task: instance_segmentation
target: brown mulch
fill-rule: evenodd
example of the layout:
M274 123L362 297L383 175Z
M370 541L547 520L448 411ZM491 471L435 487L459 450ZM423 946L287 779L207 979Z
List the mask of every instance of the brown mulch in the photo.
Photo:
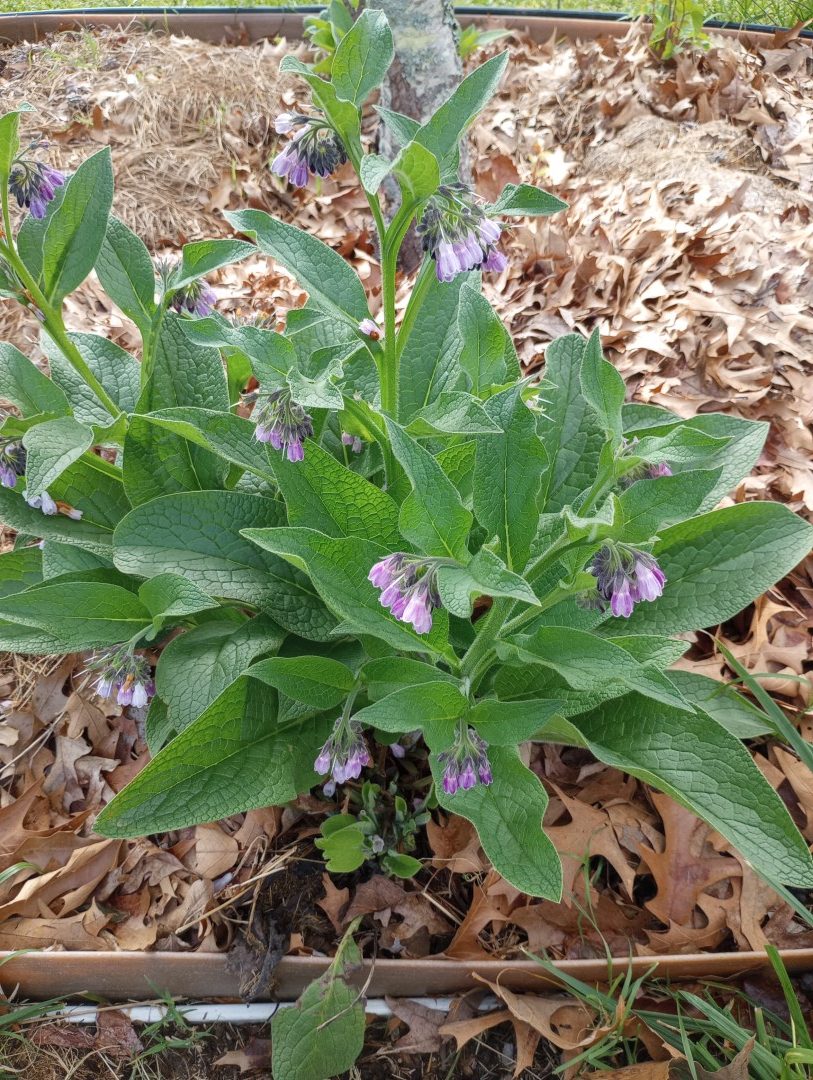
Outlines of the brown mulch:
M508 80L472 134L478 187L487 197L518 178L543 184L570 203L567 214L516 226L507 241L512 263L487 289L502 312L528 370L539 368L546 343L563 332L601 327L607 348L637 400L671 407L682 415L721 410L772 424L766 451L733 499L776 498L813 517L813 123L813 48L798 40L751 52L726 38L707 53L660 67L635 27L627 40L535 45L514 38ZM535 746L531 759L552 796L545 824L565 863L567 888L562 905L524 898L488 868L470 825L438 814L418 852L425 864L416 882L403 884L367 873L334 879L323 873L311 839L334 804L311 794L286 809L256 810L221 822L136 841L101 840L90 832L93 815L147 760L139 721L91 698L75 658L33 661L16 657L0 676L7 717L0 738L0 869L31 859L45 874L24 871L0 887L0 949L60 944L73 949L227 950L240 939L259 904L272 912L286 893L304 889L313 899L277 927L294 953L325 952L357 913L381 956L419 957L442 952L460 959L516 956L522 947L563 957L672 952L813 945L811 933L717 834L671 801L575 750ZM268 120L300 91L277 71L285 44L228 47L133 32L59 36L41 44L5 50L0 89L33 105L62 165L72 167L99 145L111 145L117 176L116 211L162 255L189 239L226 232L222 210L253 205L310 228L352 260L375 298L379 276L363 200L346 171L305 194L282 189L265 167L277 144ZM718 633L810 737L813 601L813 558ZM290 277L262 258L223 271L216 283L222 312L264 311L282 318L304 296ZM813 782L792 753L765 740L753 752L809 841L813 842ZM138 337L91 280L67 304L69 326L105 332L135 352ZM37 354L35 321L9 304L0 313L0 335ZM696 634L686 666L716 678L731 675L708 634ZM413 773L383 755L387 775L409 793Z

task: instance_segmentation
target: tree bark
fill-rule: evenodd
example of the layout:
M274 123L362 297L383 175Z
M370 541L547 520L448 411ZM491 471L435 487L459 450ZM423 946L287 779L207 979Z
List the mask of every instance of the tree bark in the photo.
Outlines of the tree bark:
M424 123L459 83L462 75L462 64L458 50L460 29L454 14L452 0L368 0L365 6L382 10L387 17L393 34L395 49L395 58L381 90L380 104ZM422 259L419 241L411 229L401 248L400 265L405 272L413 272ZM390 160L397 154L398 148L383 123L379 130L379 152ZM395 183L385 183L385 192L391 211L397 208L399 193Z

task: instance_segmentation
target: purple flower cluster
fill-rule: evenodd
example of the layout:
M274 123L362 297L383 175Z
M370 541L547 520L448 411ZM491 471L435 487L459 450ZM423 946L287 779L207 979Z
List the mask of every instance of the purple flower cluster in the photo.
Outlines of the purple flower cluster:
M18 477L25 473L26 461L26 453L24 448L17 438L0 438L0 484L6 488L15 488Z
M370 582L381 591L380 602L398 619L412 625L417 633L424 634L431 630L433 621L432 611L442 605L437 587L437 564L435 560L418 558L404 553L395 553L374 564L368 575Z
M217 300L216 294L205 279L197 279L179 288L173 292L170 303L171 308L178 313L185 313L202 318L208 316L213 310Z
M10 170L8 183L10 192L16 199L19 206L27 208L35 219L43 219L46 213L48 203L52 201L58 188L65 183L66 177L62 172L45 163L28 156L20 155L13 162ZM28 153L47 144L41 143L32 143L28 149Z
M322 119L292 113L283 113L275 120L275 130L279 133L287 133L297 128L302 128L272 162L271 170L274 174L287 179L296 188L306 186L310 174L327 177L348 159L340 136Z
M653 601L662 595L666 577L653 556L627 545L607 541L596 553L588 569L596 579L599 598L605 603L609 603L613 616L628 618L632 613L635 604L642 601Z
M371 758L360 725L342 716L337 721L331 734L321 749L314 763L314 770L321 775L330 774L335 784L342 784L351 779L356 779L360 776L362 768L371 764Z
M487 751L488 745L472 727L458 728L453 746L448 750L438 755L438 760L444 768L443 779L443 790L448 795L453 795L459 790L469 790L479 782L486 786L492 783L493 778Z
M313 427L312 418L303 407L292 399L290 391L286 389L280 389L258 397L258 405L255 411L256 426L255 437L259 442L272 444L273 448L286 454L289 461L294 462L302 461L304 457L304 440L313 435Z
M496 245L501 235L501 227L487 215L477 202L473 192L462 183L440 186L437 194L428 202L417 229L423 248L435 261L438 280L446 282L453 280L459 273L476 269L499 272L507 266L508 260Z
M152 678L150 664L144 656L134 654L130 649L120 647L100 654L88 666L88 670L97 674L93 687L99 698L107 699L115 693L117 703L122 706L129 705L139 708L145 706L155 693L155 686Z
M343 445L351 448L353 453L358 454L362 452L364 446L363 441L359 436L355 436L346 432L342 432L341 437L341 441Z

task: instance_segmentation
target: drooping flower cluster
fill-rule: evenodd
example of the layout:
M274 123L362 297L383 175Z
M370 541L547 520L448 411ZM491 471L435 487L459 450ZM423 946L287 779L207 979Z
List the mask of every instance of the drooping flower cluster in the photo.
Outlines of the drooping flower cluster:
M44 515L51 516L62 514L73 520L81 520L84 512L60 500L55 500L46 490L38 495L30 495L26 489L22 493L23 498L30 507L41 510Z
M15 488L18 477L24 474L26 465L26 452L20 441L15 438L0 437L0 484L6 488Z
M204 279L197 279L178 289L173 293L170 303L171 308L180 314L185 312L191 315L202 318L210 314L214 308L217 298L213 290Z
M35 219L41 219L45 216L48 204L55 196L57 189L65 183L66 177L62 172L31 156L38 148L44 148L48 145L43 142L35 142L30 145L25 153L18 156L11 165L8 183L10 192L21 208L27 208Z
M255 436L258 441L271 444L276 450L283 451L291 462L303 461L304 455L304 440L314 435L312 418L303 407L293 400L290 391L286 389L279 389L266 394L258 394L258 403L254 413L256 421Z
M398 619L412 625L417 633L424 634L431 630L433 620L432 611L442 605L437 586L437 560L420 558L404 553L395 553L374 564L368 575L370 582L381 591L380 602Z
M632 613L635 604L642 601L654 601L662 594L666 578L657 561L652 555L625 544L607 541L599 550L592 559L589 569L596 579L598 596L602 602L609 603L613 616L628 618Z
M283 113L275 120L275 130L279 133L287 133L297 129L301 129L272 162L271 169L274 174L287 179L295 187L306 186L310 174L327 177L347 160L345 148L337 133L322 119L294 113Z
M438 280L446 282L451 281L459 273L476 269L499 272L507 267L507 258L496 246L501 234L501 228L480 206L471 190L461 183L440 186L436 195L429 200L417 228L424 249L435 262Z
M342 432L341 437L341 441L343 445L351 448L353 453L360 454L364 447L363 440L359 437L346 432Z
M356 779L360 776L362 768L371 764L371 758L360 725L343 716L338 719L330 736L321 749L314 763L314 770L321 775L330 775L334 784L341 784L351 779Z
M453 795L459 790L469 790L479 782L487 786L492 783L493 778L487 751L489 745L478 734L473 727L459 727L452 748L437 755L439 762L444 767L443 780L443 790L448 795Z
M150 664L144 656L135 654L129 647L118 647L99 654L88 666L88 670L97 674L93 687L99 698L108 699L115 693L117 704L144 707L155 693L155 686L152 678Z

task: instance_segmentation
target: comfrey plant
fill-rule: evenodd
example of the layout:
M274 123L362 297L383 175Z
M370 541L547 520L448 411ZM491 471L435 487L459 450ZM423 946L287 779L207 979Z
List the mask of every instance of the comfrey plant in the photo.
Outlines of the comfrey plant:
M392 36L381 12L366 11L336 46L328 79L290 57L282 66L303 78L313 97L306 116L282 116L279 173L296 184L347 159L359 176L379 237L382 309L373 311L360 279L338 253L313 237L256 209L230 213L227 219L245 238L190 243L158 279L145 246L112 213L110 155L102 150L57 185L43 156L19 155L17 133L24 106L0 119L0 190L3 206L0 289L38 314L50 379L10 344L0 345L0 392L18 411L2 420L0 516L18 534L16 549L0 556L0 648L30 653L88 652L96 692L135 706L150 703L145 726L153 760L98 817L96 831L113 837L155 833L290 799L314 786L375 782L376 740L430 758L429 801L472 821L494 866L528 894L559 898L562 878L557 854L542 828L547 792L517 751L530 738L574 745L670 794L722 832L764 876L781 885L813 887L812 860L788 813L739 740L755 730L748 704L699 675L669 669L687 648L682 633L726 621L790 570L811 549L811 528L783 506L762 502L716 507L756 462L767 426L716 413L684 420L660 408L624 403L624 382L602 353L598 336L567 335L547 346L543 382L523 379L510 336L481 291L481 278L506 266L501 237L514 219L560 212L563 202L530 185L510 185L491 203L457 179L459 143L499 83L508 57L500 55L479 66L424 125L385 109L377 110L402 147L393 161L365 150L360 111L393 60ZM285 331L223 317L205 275L247 255L264 254L296 276L310 299L288 315ZM139 360L103 337L65 329L62 301L91 271L143 337ZM396 264L402 239L416 221L426 254L400 319L396 313ZM388 222L377 191L387 174L400 186L401 204ZM25 161L28 206L42 218L14 206Z

